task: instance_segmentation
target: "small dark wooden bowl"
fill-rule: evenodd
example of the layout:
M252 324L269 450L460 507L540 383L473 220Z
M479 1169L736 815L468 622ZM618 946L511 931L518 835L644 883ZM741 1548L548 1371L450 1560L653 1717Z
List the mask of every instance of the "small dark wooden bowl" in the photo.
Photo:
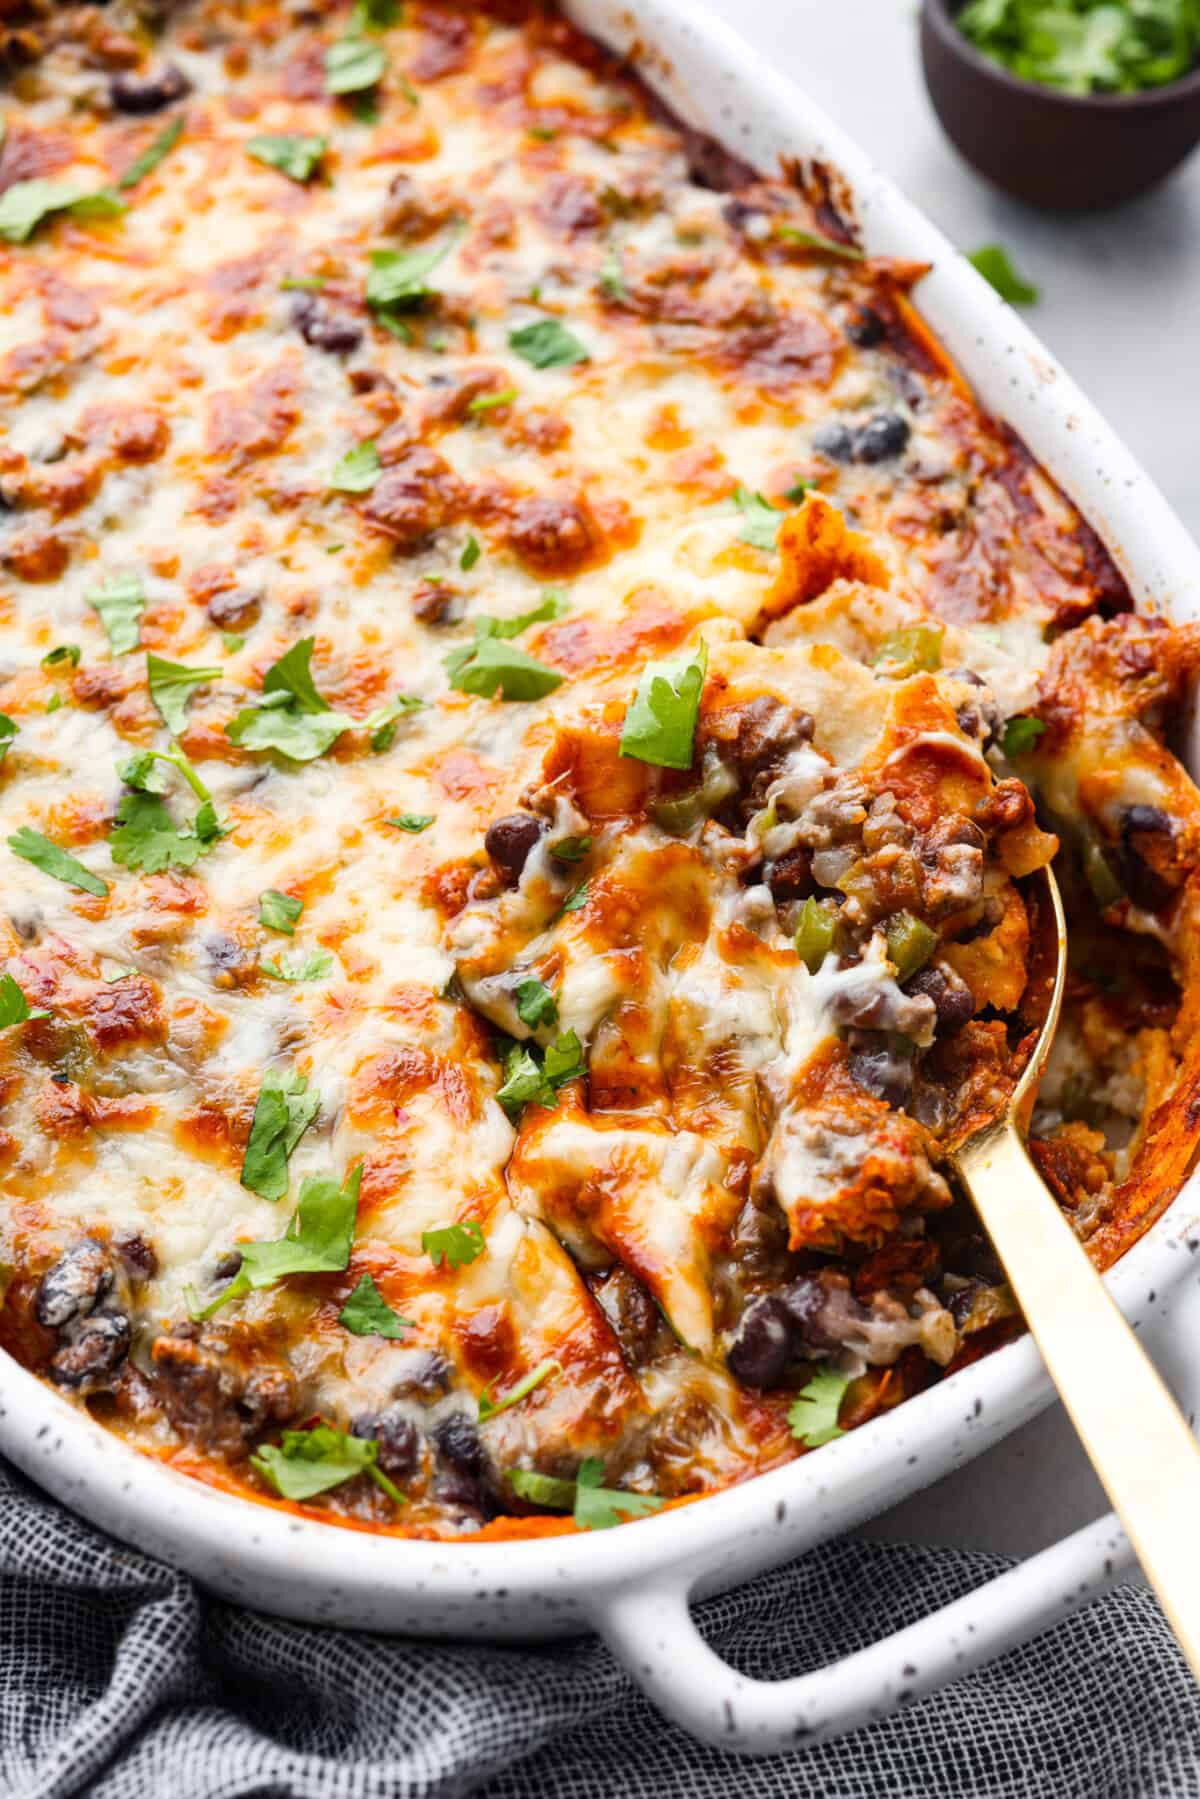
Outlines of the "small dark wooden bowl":
M1074 96L1016 77L974 49L953 21L963 0L923 0L920 29L923 70L931 99L944 130L961 153L984 176L1022 200L1045 209L1098 209L1127 201L1164 178L1200 143L1200 68L1169 85L1126 95Z

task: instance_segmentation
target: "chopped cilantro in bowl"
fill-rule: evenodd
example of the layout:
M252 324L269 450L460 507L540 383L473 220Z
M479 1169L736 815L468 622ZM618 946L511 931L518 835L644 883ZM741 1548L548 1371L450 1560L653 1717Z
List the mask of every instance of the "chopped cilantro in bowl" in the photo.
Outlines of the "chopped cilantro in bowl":
M1187 75L1200 62L1200 0L968 0L955 17L958 28L975 48L1019 77L1077 95L1128 93L1169 84Z

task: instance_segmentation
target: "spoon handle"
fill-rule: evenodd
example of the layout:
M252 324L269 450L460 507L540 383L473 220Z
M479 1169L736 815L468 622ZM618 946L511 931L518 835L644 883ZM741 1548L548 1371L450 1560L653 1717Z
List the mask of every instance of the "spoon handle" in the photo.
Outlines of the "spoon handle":
M1006 1270L1009 1281L1077 1433L1123 1525L1196 1678L1200 1681L1200 1555L1196 1546L1200 1512L1200 1449L1184 1418L1031 1161L1016 1125L1006 1120L965 1145L958 1158L959 1171Z

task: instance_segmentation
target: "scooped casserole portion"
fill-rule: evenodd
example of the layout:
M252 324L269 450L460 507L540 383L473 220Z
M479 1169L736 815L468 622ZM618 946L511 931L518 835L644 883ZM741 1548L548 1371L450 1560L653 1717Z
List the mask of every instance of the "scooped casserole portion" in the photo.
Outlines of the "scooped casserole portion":
M1069 1010L1035 1121L1037 1161L1099 1263L1111 1262L1178 1190L1200 1121L1196 794L1172 750L1197 637L1138 613L1103 544L1011 433L983 413L911 304L922 267L861 254L828 171L795 166L769 181L669 119L631 73L553 13L519 1L9 6L0 27L8 99L0 178L0 1344L138 1448L205 1482L358 1527L447 1538L603 1528L751 1476L854 1428L1017 1333L1021 1319L948 1165L951 1146L1002 1102L1026 1055L1041 993L1036 873L1055 856L1073 923Z

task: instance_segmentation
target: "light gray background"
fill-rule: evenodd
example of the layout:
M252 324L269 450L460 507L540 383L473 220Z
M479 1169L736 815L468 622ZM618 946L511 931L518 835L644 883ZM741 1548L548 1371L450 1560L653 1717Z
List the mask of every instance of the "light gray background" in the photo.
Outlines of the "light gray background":
M1042 295L1027 319L1119 431L1194 532L1200 535L1200 156L1153 195L1115 212L1067 218L1034 213L992 189L962 163L941 132L922 86L913 0L707 0L711 6L831 113L953 241L966 250L999 240ZM981 1459L878 1521L875 1533L897 1539L958 1544L1026 1555L1103 1512L1106 1503L1058 1406ZM1200 1288L1192 1283L1176 1305L1179 1339L1200 1347Z

